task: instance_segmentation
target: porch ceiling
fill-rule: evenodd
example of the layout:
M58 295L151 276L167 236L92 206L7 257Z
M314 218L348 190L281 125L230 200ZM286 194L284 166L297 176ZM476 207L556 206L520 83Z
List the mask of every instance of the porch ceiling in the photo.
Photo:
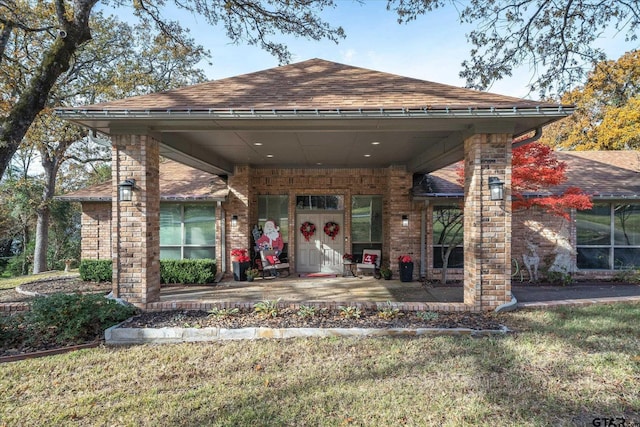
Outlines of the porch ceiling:
M115 121L94 116L80 119L76 116L72 121L105 134L114 134L148 132L155 135L161 141L161 155L205 171L218 174L232 174L234 165L249 165L255 167L306 168L382 168L396 164L405 165L412 173L428 173L463 159L463 141L474 133L491 132L508 132L518 135L570 114L567 109L529 115L525 112L502 114L469 114L465 117L441 117L423 116L383 117L299 118L295 116L271 118L198 118L154 117L119 118Z

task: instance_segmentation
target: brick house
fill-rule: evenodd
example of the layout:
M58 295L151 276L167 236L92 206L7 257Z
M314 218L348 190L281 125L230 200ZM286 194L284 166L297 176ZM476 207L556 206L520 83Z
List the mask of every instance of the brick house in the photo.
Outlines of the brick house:
M590 278L609 279L625 268L640 268L640 152L629 150L625 151L596 151L556 152L558 159L567 164L567 182L550 190L554 194L561 194L568 187L578 187L591 196L595 207L589 211L571 211L570 220L546 213L540 209L521 210L513 212L511 253L523 275L514 274L514 280L530 280L529 273L524 265L533 248L539 258L540 276L547 270L570 273L577 278ZM413 190L413 201L423 201L426 207L426 277L438 279L441 275L442 259L442 239L442 220L438 223L439 211L458 213L463 202L463 189L457 182L457 165L451 165L427 175L416 175ZM458 280L462 277L463 249L461 244L452 250L449 260L449 276Z
M465 89L314 59L307 61L179 89L100 104L57 110L60 117L112 138L111 218L109 227L114 293L144 308L159 300L159 262L162 252L183 255L195 249L188 244L189 220L199 221L204 211L177 202L172 214L162 191L161 157L212 175L195 179L195 187L216 175L216 190L210 201L215 221L214 232L198 237L211 242L220 268L230 272L230 249L252 247L251 228L267 219L275 219L287 243L288 260L296 272L342 271L342 254L360 252L365 248L381 248L383 263L397 270L397 257L409 253L418 264L413 276L424 274L427 266L427 216L430 204L413 194L414 176L431 173L464 159L464 300L454 310L489 310L511 301L512 217L510 198L511 140L572 113L572 107L532 101ZM118 197L118 185L132 178L136 180L131 202ZM504 198L492 200L488 179L504 184ZM316 225L318 231L306 242L298 228L307 221ZM325 224L333 222L341 227L333 239L322 230Z

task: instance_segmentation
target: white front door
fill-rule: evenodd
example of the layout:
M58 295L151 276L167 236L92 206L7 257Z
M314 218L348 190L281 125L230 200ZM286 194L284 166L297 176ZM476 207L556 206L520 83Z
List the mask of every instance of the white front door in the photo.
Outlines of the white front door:
M340 211L312 211L296 213L296 271L304 273L313 273L317 272L341 274L343 270L342 261L342 257L344 250L344 214ZM307 241L300 231L300 227L306 222L314 224L316 228L315 232ZM327 235L324 231L325 226L329 221L338 224L339 228L337 235L333 238Z

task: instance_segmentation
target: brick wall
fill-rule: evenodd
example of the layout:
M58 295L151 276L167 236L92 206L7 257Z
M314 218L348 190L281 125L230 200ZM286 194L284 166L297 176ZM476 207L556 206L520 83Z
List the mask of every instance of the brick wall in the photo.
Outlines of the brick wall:
M111 259L112 244L111 241L111 203L107 202L82 202L81 230L81 259Z
M299 224L295 224L295 201L297 195L304 194L330 195L335 194L344 196L345 204L345 222L342 229L345 236L350 236L351 199L352 195L384 195L383 214L383 263L389 263L397 273L397 263L393 262L402 252L418 256L420 247L420 207L416 208L410 200L410 189L412 185L412 175L403 167L394 166L384 169L293 169L251 168L245 166L236 169L235 175L229 179L231 194L229 200L224 205L227 217L227 252L236 247L248 247L252 244L250 230L258 220L258 195L289 195L289 262L295 267L295 242ZM401 214L409 215L410 227L401 227ZM232 230L230 220L231 215L238 215L238 226ZM351 241L345 243L345 252L351 252ZM414 267L414 276L418 277L419 269Z
M545 212L541 209L535 207L530 209L515 211L513 217L513 232L512 255L518 262L523 272L523 280L528 281L530 278L527 270L524 266L523 255L531 255L531 251L527 246L527 241L536 247L537 254L539 258L539 278L544 278L544 271L550 267L555 257L558 240L562 238L562 230L570 226L573 230L570 234L571 246L575 248L575 228L572 221L569 224L568 220L556 215L552 215ZM575 251L572 258L575 266ZM519 276L515 278L519 280Z

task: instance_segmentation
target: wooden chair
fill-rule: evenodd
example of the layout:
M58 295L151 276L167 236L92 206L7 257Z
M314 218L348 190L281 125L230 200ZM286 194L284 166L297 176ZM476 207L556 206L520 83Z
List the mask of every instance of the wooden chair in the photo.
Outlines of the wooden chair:
M362 257L362 262L356 264L356 275L362 272L368 272L372 274L375 278L380 278L380 273L379 273L381 262L381 251L372 249L364 249Z
M279 261L275 250L261 250L260 254L262 265L262 277L265 278L265 276L268 272L271 276L278 276L287 277L290 273L290 268L289 263L283 263ZM282 275L286 270L286 275L282 276Z

